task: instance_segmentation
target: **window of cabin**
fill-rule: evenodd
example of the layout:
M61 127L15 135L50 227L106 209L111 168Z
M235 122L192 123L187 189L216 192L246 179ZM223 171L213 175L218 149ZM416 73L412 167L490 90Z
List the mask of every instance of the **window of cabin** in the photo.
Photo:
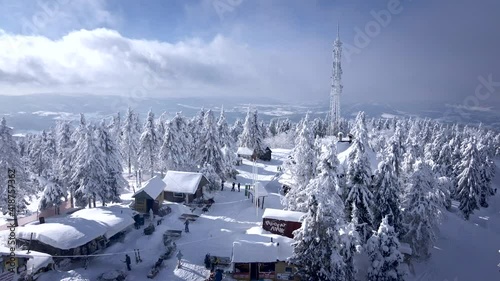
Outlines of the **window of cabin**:
M275 263L260 263L259 270L259 272L275 272Z
M292 273L293 271L292 267L285 267L285 272L288 273Z
M182 193L178 193L174 192L173 195L174 197L179 198L184 198L184 194Z
M249 273L250 271L250 267L248 263L236 263L235 266L235 273L240 273L244 274L245 273Z

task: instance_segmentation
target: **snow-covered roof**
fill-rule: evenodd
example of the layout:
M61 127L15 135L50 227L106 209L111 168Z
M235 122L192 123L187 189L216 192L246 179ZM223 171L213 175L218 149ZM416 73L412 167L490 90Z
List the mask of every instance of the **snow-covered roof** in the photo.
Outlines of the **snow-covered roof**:
M254 152L252 149L245 147L238 147L237 152L237 154L242 155L248 156L252 156Z
M268 208L266 208L262 216L262 218L266 218L279 220L286 221L297 222L301 222L301 217L305 215L305 213L301 212L284 210Z
M101 236L109 238L134 224L131 209L118 206L111 206L109 207L102 207L80 210L68 216L53 218L47 218L45 223L41 224L31 224L23 227L19 227L17 231L17 237L25 240L29 240L33 232L33 239L54 247L60 249L70 249L78 247L87 243Z
M273 236L273 243L269 237L257 235L246 235L245 240L240 240L233 242L233 252L231 262L236 263L270 262L285 261L294 253L291 244L294 240L287 237L277 236L279 235Z
M34 272L38 271L39 268L45 267L53 262L52 256L48 254L31 250L29 254L27 250L17 250L14 252L16 257L28 258L27 268L29 272L33 271ZM4 246L0 246L0 255L5 256L9 256L11 252L9 248Z
M188 172L172 171L168 171L165 176L163 180L166 185L164 189L166 191L180 193L195 194L198 187L203 176L204 175L200 173Z
M155 200L160 194L165 189L166 185L162 178L158 175L156 175L145 183L142 188L137 191L132 197L134 197L139 194L139 193L144 192L150 197Z
M260 197L268 196L268 193L265 187L259 182L255 182L254 186L251 186L249 192L253 194L256 193L257 196Z

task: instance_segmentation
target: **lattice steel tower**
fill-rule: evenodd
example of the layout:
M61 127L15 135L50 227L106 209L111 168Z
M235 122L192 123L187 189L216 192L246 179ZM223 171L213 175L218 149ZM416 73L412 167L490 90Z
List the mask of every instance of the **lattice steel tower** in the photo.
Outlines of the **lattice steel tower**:
M342 47L342 43L339 36L339 24L337 24L337 37L334 42L333 55L333 61L331 87L330 99L329 126L329 134L334 135L338 134L340 127L340 96L342 92L343 86L341 81L342 71L341 65Z

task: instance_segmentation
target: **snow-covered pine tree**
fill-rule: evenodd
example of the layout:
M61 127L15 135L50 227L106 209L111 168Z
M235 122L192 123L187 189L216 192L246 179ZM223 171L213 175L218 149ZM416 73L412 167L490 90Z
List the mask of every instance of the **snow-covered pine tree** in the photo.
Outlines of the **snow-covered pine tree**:
M294 199L293 206L295 211L307 212L308 206L309 195L314 194L320 191L332 201L333 215L337 218L344 218L344 209L343 202L340 197L342 192L338 184L337 171L339 163L337 158L336 149L336 145L332 142L326 146L321 148L321 153L317 167L317 176L311 180L304 189L300 190L294 194ZM294 192L292 188L289 193Z
M191 160L189 158L188 147L186 146L191 141L188 139L187 126L185 119L178 112L175 117L171 121L166 124L166 131L163 139L164 141L160 149L160 162L162 171L175 170L182 171L186 171L191 164Z
M260 130L260 126L258 120L258 113L256 109L251 111L249 107L243 126L243 131L239 137L239 147L246 147L255 150L259 153L262 151L262 134Z
M481 178L481 164L478 151L476 145L476 141L473 139L469 139L464 147L462 160L458 166L457 188L456 189L457 193L456 198L460 203L459 208L462 212L465 218L469 219L470 214L472 214L474 210L479 209L479 203L482 185Z
M346 173L346 190L345 197L346 214L348 218L358 223L357 228L363 243L369 237L373 223L373 195L369 188L371 184L371 170L366 150L370 148L367 143L368 139L364 113L360 112L356 119L354 131L354 140L352 144L353 148L348 157L348 163ZM357 212L352 211L355 204Z
M217 131L221 149L223 153L224 157L225 167L225 172L224 170L225 177L232 177L235 171L234 170L233 165L236 161L236 152L237 150L235 141L232 136L226 119L224 109L222 108L219 118L217 122Z
M113 115L111 124L109 126L109 131L112 136L114 139L115 143L119 144L121 143L122 131L121 116L120 112L117 112L116 116L114 116Z
M239 138L243 131L243 123L241 119L237 118L232 126L231 125L230 131L231 135L234 140L239 140Z
M128 109L122 128L121 141L120 145L121 149L121 153L125 159L129 174L133 173L132 172L132 167L137 168L137 153L139 149L139 140L140 134L137 128L136 123L138 119L130 106Z
M430 197L432 187L431 180L433 177L431 169L425 162L418 160L415 163L415 170L409 178L402 203L403 209L403 224L406 230L400 239L410 244L413 253L412 256L418 259L423 259L430 256L430 247L436 237L434 230L437 224L437 219L440 213L437 207Z
M199 173L201 173L206 177L209 182L207 185L210 192L211 191L215 191L219 189L220 187L219 183L222 181L214 169L209 163L205 163L200 170Z
M6 120L3 116L0 121L0 169L4 174L4 178L8 177L9 168L15 172L16 200L16 210L18 211L13 213L16 226L17 224L17 213L24 211L28 203L24 198L24 196L29 194L32 192L31 187L28 183L26 170L22 164L21 159L17 145L12 136L12 129L7 125ZM5 214L10 211L8 202L9 202L7 179L5 179L4 182L0 187L0 211Z
M384 217L381 222L377 232L375 232L367 242L367 252L370 259L370 266L368 269L368 280L373 281L404 281L408 273L402 265L403 261L403 255L399 250L400 244L394 229L390 224L387 217Z
M69 183L71 175L71 163L72 156L71 152L74 145L71 138L72 134L72 130L71 125L69 121L62 121L57 124L56 129L55 138L57 150L57 156L55 160L54 169L54 173L57 179L57 182L61 188L61 192L66 200L68 195L69 187ZM60 192L51 190L49 193L52 194L57 194Z
M296 140L296 145L291 154L292 159L285 166L290 170L294 184L295 184L285 196L283 202L288 210L298 210L297 202L299 194L302 194L310 180L315 176L317 162L314 144L314 140L311 133L308 118L307 114L303 121L299 135Z
M154 114L151 110L148 112L148 116L143 128L143 131L140 137L139 144L138 157L138 161L141 168L149 171L149 173L153 178L157 162L158 155L160 147L159 139L156 128L155 123Z
M88 203L90 208L92 200L95 208L95 200L101 189L107 176L105 159L105 155L94 138L92 129L88 128L84 135L77 142L73 152L74 157L73 166L71 170L71 185L78 188L74 191L77 206L84 206Z
M163 112L156 121L155 124L158 140L158 152L163 142L163 136L165 135L166 129L166 123L168 119L167 116L167 112Z
M339 230L340 228L333 210L338 207L332 205L328 197L324 195L320 192L319 194L311 194L308 203L308 213L303 217L301 227L294 232L293 253L288 261L298 266L302 280L314 280L321 281L346 280L346 266L342 257L339 252L341 247Z
M221 151L219 135L217 129L214 116L212 111L208 110L205 115L205 120L203 121L204 127L202 130L202 134L200 134L200 145L198 155L201 158L197 161L202 167L206 164L210 164L221 179L225 179L225 174L227 170L224 156Z
M402 227L401 222L402 218L400 210L400 200L399 202L401 188L400 183L396 175L392 165L393 161L388 158L379 164L378 169L375 175L374 180L374 221L373 225L380 225L384 217L388 217L390 224L394 226L395 230L398 234L401 233Z
M101 186L97 191L96 194L101 200L103 206L109 202L120 202L120 193L127 184L127 182L123 176L123 169L118 146L110 132L106 129L104 122L103 122L96 128L94 137L98 146L103 153L104 161L104 166L106 173Z

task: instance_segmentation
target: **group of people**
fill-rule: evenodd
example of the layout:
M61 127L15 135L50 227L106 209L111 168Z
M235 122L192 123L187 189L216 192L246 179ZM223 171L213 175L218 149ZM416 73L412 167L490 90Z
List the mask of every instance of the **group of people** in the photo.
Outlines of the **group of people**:
M238 192L240 192L241 183L240 185L239 181L237 184L234 182L232 184L232 188L231 191L234 192L235 190L236 184L238 189ZM225 190L224 189L224 187L225 181L222 181L221 184L221 191Z

